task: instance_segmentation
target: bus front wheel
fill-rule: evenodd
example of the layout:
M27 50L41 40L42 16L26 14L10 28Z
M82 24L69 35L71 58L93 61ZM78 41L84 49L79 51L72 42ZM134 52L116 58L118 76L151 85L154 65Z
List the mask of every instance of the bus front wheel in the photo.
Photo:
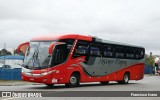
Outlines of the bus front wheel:
M125 73L122 81L118 81L119 84L128 84L130 78L129 73Z
M69 83L64 84L67 86L65 87L75 87L79 86L79 84L80 78L78 74L72 74L69 80Z

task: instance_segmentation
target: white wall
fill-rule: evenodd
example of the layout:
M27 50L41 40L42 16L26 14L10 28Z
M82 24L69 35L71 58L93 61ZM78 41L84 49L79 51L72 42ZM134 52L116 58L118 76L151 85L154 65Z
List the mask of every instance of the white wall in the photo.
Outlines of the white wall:
M8 59L4 60L5 59L0 59L0 63L8 65L16 65L20 64L21 66L23 64L23 60L12 59Z
M22 65L23 61L23 60L10 59L6 59L8 60L5 60L5 64L8 65L18 65L18 64Z

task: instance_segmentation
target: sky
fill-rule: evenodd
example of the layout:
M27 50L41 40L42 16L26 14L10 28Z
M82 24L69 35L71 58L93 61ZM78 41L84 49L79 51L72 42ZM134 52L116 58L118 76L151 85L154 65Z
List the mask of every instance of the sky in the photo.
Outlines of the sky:
M53 34L57 34L62 33L60 34L72 33L88 35L96 36L107 40L116 41L145 47L147 53L153 52L153 54L160 55L160 6L160 0L0 0L0 48L4 48L4 43L6 43L6 48L16 48L19 44L23 42L28 41L33 37L41 35Z

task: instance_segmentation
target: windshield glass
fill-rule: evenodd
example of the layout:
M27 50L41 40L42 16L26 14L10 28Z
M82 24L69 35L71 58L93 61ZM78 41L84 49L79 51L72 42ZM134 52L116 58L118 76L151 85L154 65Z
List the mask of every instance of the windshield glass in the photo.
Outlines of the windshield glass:
M74 41L73 39L68 39L66 40L61 40L57 41L63 43L60 45L56 45L51 55L49 55L48 50L49 46L51 46L49 45L53 43L56 41L44 42L45 41L41 42L30 42L30 46L27 48L26 52L23 66L26 68L31 69L42 69L50 67L53 67L57 65L65 62L66 61L71 49L73 45Z
M48 67L50 60L50 58L48 52L48 48L51 43L53 43L53 41L48 41L50 42L46 41L48 42L30 42L30 45L27 49L25 56L24 63L24 67L32 69L39 69Z

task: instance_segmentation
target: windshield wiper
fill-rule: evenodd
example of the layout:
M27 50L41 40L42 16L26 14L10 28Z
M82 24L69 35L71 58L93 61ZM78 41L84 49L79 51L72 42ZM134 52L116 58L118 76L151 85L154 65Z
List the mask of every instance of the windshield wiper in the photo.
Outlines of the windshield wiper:
M25 67L28 68L30 67L28 66L31 61L33 61L33 66L31 67L34 67L34 63L36 59L37 61L38 57L39 50L40 42L38 46L39 47L37 47L32 56L29 60L27 64L26 63ZM39 65L39 60L38 62L38 67ZM35 59L35 57L36 57L36 58Z
M39 50L40 42L36 50L35 51L35 55L33 57L33 67L36 60L37 61L38 61L38 67L41 67L39 65L40 65L38 57L39 53Z
M34 56L36 51L35 50L32 56L29 60L26 65L22 64L27 68L29 68L29 66L28 66L31 61L32 59L33 61Z

